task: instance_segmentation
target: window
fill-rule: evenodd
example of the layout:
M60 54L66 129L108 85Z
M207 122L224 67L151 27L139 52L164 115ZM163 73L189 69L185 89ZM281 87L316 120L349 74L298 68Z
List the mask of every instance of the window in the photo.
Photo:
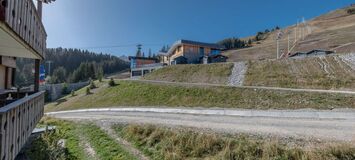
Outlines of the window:
M200 56L204 56L205 50L203 47L200 47L199 52Z
M211 49L211 55L216 55L220 54L220 50L215 49Z

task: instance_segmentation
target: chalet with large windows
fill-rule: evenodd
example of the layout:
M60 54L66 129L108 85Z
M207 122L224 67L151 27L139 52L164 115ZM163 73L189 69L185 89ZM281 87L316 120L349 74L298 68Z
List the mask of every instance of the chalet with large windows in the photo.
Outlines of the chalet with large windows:
M221 56L221 51L223 47L217 44L199 42L187 40L180 40L173 44L173 45L169 50L165 58L167 58L170 65L179 64L193 64L204 63L203 60L204 58L208 60L204 62L217 62L223 61L227 57L221 58L222 54ZM215 57L221 60L214 61Z
M46 41L47 35L41 19L42 15L42 2L48 3L53 0L38 0L37 8L32 0L0 0L0 134L0 160L10 160L14 159L28 139L36 125L43 115L44 111L44 92L39 92L39 75L40 61L44 59L44 54L46 47ZM34 79L31 91L23 92L18 88L16 88L14 83L16 76L16 58L24 58L33 59L34 67Z

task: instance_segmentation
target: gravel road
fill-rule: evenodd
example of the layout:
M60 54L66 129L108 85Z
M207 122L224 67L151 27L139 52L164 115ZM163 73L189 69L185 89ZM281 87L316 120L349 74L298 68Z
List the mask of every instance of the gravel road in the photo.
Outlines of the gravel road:
M232 116L210 115L184 114L159 113L149 112L127 112L105 111L103 112L85 112L59 113L51 114L50 116L58 118L76 120L103 121L113 123L133 123L154 124L172 127L191 127L199 129L205 129L218 132L235 134L242 133L268 137L289 138L293 138L306 140L329 141L346 141L348 142L355 141L355 119L323 119L301 118L260 117L250 117Z

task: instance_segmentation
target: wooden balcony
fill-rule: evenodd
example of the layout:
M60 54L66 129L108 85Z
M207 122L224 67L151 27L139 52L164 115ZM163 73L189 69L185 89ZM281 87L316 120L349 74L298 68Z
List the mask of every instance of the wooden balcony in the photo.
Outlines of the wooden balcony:
M14 159L24 145L31 134L36 125L44 114L44 92L38 92L33 94L17 100L0 108L0 160L10 160Z
M0 28L12 37L15 41L10 43L6 38L0 37L3 39L5 39L3 45L6 44L6 46L1 46L14 50L6 51L7 52L25 52L25 50L30 50L36 54L38 54L36 59L42 59L46 48L46 41L47 35L44 27L42 23L41 18L32 0L0 0ZM18 48L18 44L14 44L16 41L24 47L21 51L19 46ZM22 56L20 57L35 58L32 56ZM10 54L6 56L11 56Z

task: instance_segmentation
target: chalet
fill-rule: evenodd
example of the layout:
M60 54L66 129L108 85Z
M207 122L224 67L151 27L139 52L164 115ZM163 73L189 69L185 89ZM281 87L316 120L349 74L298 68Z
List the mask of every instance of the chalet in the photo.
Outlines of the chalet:
M26 142L36 125L44 114L44 92L39 92L39 77L40 63L44 58L44 54L46 47L46 43L47 35L41 19L42 15L42 2L49 3L55 0L38 0L37 9L33 0L0 0L0 134L0 160L10 160L14 159ZM16 57L34 59L34 73L33 90L29 92L21 92L14 84L16 69Z
M201 58L205 56L207 56L211 58L215 55L220 55L222 47L220 45L216 44L199 42L186 40L180 40L173 44L173 45L169 50L166 56L167 60L169 63L169 65L180 64L194 64L201 63Z
M132 57L129 57L130 63L131 73L131 77L141 77L148 73L152 72L154 70L159 68L163 66L163 64L161 63L158 62L160 61L156 58L140 57L135 56L137 57L130 56Z

